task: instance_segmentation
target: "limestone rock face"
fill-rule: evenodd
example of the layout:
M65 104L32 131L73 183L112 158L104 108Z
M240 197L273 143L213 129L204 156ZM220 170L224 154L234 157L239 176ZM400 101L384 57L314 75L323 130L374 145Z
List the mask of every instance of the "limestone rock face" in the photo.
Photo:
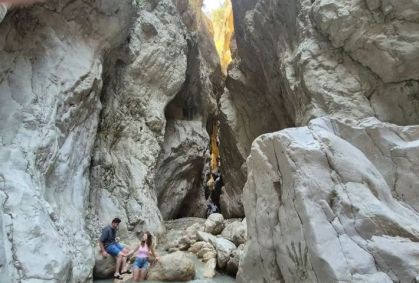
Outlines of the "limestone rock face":
M207 157L205 153L209 142L209 137L201 121L171 120L167 122L166 128L165 139L155 180L157 190L159 206L161 212L164 219L172 219L177 217L186 216L205 217L206 209L204 194L202 183L202 174Z
M206 217L206 205L204 196L203 175L204 168L209 158L207 125L211 124L217 108L216 103L216 98L222 91L222 84L223 78L219 61L213 41L208 29L207 21L201 9L202 1L177 0L176 6L187 31L187 67L185 81L176 96L165 109L165 116L167 120L163 151L160 155L155 180L159 206L164 219L172 219L178 217Z
M0 277L2 282L85 282L91 279L94 260L94 253L85 227L88 208L90 158L97 130L101 102L99 98L103 83L102 76L106 52L119 45L128 31L129 20L135 10L129 1L63 1L59 0L25 9L11 10L5 15L5 5L0 5L0 90L0 195L1 202L0 211Z
M381 120L402 125L419 123L418 75L419 39L418 3L412 0L400 1L322 1L304 1L268 0L248 1L232 0L233 6L237 51L226 81L227 90L221 99L221 149L222 171L226 181L224 201L240 208L241 203L239 196L246 179L246 169L244 161L250 152L250 143L260 134L295 126L306 125L312 118L326 116L339 119L359 119L375 116ZM239 209L225 213L238 214Z
M121 235L128 235L127 230L138 231L145 229L159 233L163 231L161 214L156 204L157 198L154 188L154 169L164 137L166 122L163 109L177 94L185 80L187 43L183 36L186 32L180 18L175 14L176 8L171 1L161 1L159 5L140 10L124 52L116 52L113 58L115 64L104 91L103 98L104 108L101 115L100 127L96 141L93 163L91 170L91 201L94 208L93 214L101 222L110 221L115 214L125 221L121 225Z
M219 55L222 69L225 74L229 65L232 59L230 45L234 32L234 23L232 6L230 0L226 0L221 7L212 12L209 16L211 21L214 40L218 55Z
M322 0L315 3L313 7L313 14L316 25L330 39L333 46L341 48L354 60L367 67L385 83L395 83L410 80L418 80L419 56L419 33L418 29L419 23L419 4L415 1L355 1L351 2Z
M192 280L195 275L195 266L191 259L189 259L185 253L179 251L174 253L162 256L158 262L151 266L148 272L147 280L172 281L185 281Z
M194 1L149 0L143 1L120 0L81 1L55 0L20 9L0 4L0 181L0 278L6 282L86 282L91 279L100 229L116 216L122 219L119 235L124 241L135 236L136 231L145 229L158 233L164 230L155 187L155 172L165 141L166 125L183 134L181 138L168 139L167 145L188 146L188 135L199 135L190 151L178 152L189 157L193 168L185 168L185 179L192 171L196 180L201 178L205 153L207 121L215 111L215 91L220 89L221 72L214 47L204 32L205 25L196 25L199 8ZM167 175L162 177L182 184L183 172L177 171L177 179ZM187 193L185 199L193 195L194 202L203 198L199 194ZM173 101L186 103L174 109L168 106ZM200 214L198 207L189 207L190 214ZM185 189L202 192L199 186L191 186ZM186 105L184 116L175 116Z
M262 136L255 140L248 161L248 180L244 189L244 198L249 240L238 274L238 282L413 282L419 271L416 254L419 249L419 218L413 182L417 180L417 175L405 167L416 168L419 158L416 159L419 134L419 126L396 126L381 122L374 118L368 118L355 123L323 118L313 120L307 127L293 128Z
M200 8L192 2L166 0L157 2L144 2L128 39L126 48L113 53L113 72L108 74L109 78L102 100L105 106L101 116L101 122L96 143L91 175L92 189L91 198L92 206L96 209L92 215L94 222L104 223L117 214L126 221L126 225L122 225L121 235L126 237L144 229L159 233L163 231L162 219L171 219L182 216L205 216L204 192L202 185L202 173L207 154L205 150L209 142L206 126L207 121L215 110L214 85L221 82L220 67L217 61L215 48L205 33L206 26L200 25Z

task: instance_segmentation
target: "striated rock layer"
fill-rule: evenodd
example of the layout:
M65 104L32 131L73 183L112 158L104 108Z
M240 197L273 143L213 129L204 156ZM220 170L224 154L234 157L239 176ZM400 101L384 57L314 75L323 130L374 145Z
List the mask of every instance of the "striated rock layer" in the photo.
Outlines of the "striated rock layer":
M233 6L237 52L226 82L227 90L221 99L221 155L223 173L227 178L225 199L240 207L239 194L244 185L246 173L244 161L250 150L250 145L254 138L261 134L293 126L306 125L312 118L326 116L339 119L358 119L374 116L383 121L404 125L419 123L419 111L417 65L419 53L419 25L417 14L419 7L417 1L331 1L327 0L307 1L264 0L254 1L232 0Z

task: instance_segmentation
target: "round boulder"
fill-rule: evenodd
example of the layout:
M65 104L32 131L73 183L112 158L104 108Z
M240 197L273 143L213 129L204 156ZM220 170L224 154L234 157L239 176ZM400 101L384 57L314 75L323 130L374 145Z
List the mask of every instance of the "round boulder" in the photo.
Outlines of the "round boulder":
M246 223L240 222L233 222L229 224L228 224L222 232L221 237L222 237L232 242L237 246L238 246L245 243L247 239L247 230Z
M95 264L93 272L93 276L98 279L103 279L112 278L113 275L115 271L115 267L116 261L114 257L110 256L110 255L105 258L98 252L96 252L95 257Z
M151 267L148 273L147 280L163 281L188 281L194 279L195 275L195 266L191 259L183 252L178 251L173 253L162 256L158 262Z
M210 233L214 235L216 235L220 234L223 230L225 226L224 222L224 218L222 214L216 213L212 214L211 214L205 222L204 224L205 228L205 232Z

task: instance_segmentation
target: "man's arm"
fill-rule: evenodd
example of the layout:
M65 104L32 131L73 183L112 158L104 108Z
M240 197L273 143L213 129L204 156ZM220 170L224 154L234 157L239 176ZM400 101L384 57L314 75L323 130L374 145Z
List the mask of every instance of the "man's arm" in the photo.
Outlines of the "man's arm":
M105 249L103 244L104 243L99 240L100 252L102 256L107 257L108 255L108 254Z
M138 246L140 245L136 246L136 248L128 252L126 256L128 257L135 253L136 253L140 246Z
M109 233L107 228L103 229L101 236L99 240L100 252L103 255L101 256L107 257L108 255L108 254L105 249L103 243L107 240L108 236Z

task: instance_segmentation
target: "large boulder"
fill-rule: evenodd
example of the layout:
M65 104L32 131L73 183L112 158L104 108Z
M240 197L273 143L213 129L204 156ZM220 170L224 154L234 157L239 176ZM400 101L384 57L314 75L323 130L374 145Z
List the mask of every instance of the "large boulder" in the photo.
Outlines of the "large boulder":
M236 249L236 248L235 244L225 239L221 238L212 238L211 237L210 242L215 248L217 252L217 267L221 269L224 269L226 265L230 258L231 253Z
M147 278L148 280L165 281L186 281L194 279L195 275L195 266L193 262L186 253L178 251L170 254L161 256L159 261L152 266L148 272Z
M221 234L221 238L222 237L232 242L237 246L238 246L245 243L247 239L247 227L245 222L240 221L236 221L227 225L224 229Z
M93 270L93 274L94 278L101 279L103 279L112 278L113 274L114 274L115 270L116 259L111 256L103 257L98 251L95 255L95 265Z
M239 269L237 282L412 282L419 272L416 255L419 250L419 220L417 190L417 172L411 169L419 166L419 126L402 127L383 123L374 118L365 119L355 124L323 118L313 120L308 127L295 128L264 135L255 140L248 161L249 176L243 195L248 225L248 237L247 248Z
M216 213L214 213L210 215L209 216L205 222L204 227L205 225L205 232L210 233L214 235L216 235L220 234L223 230L225 226L224 222L224 218L222 214Z

